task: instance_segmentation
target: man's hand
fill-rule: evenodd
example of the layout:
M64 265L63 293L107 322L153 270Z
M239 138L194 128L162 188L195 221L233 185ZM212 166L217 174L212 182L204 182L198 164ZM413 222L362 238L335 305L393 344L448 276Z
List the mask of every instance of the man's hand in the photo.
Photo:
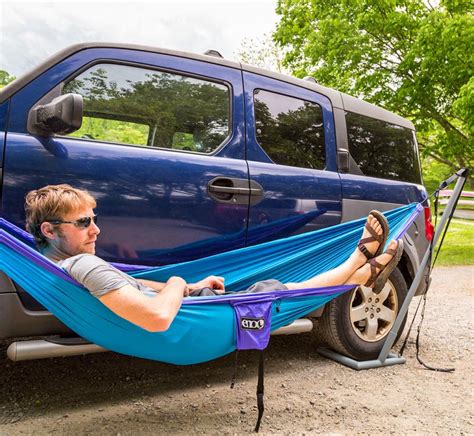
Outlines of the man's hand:
M224 283L225 279L223 277L215 276L210 276L193 284L188 284L187 288L189 293L190 292L197 289L208 288L214 289L219 294L223 294L225 291L225 287Z
M189 286L183 278L177 276L173 276L168 279L166 286L171 285L176 285L182 287L183 287L183 296L185 297L189 295Z

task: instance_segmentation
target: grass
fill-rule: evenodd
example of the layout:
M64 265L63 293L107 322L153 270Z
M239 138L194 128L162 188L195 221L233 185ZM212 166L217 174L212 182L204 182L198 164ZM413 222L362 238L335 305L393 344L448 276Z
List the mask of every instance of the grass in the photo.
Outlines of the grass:
M437 266L474 265L474 221L461 220L453 218L448 230L436 263Z

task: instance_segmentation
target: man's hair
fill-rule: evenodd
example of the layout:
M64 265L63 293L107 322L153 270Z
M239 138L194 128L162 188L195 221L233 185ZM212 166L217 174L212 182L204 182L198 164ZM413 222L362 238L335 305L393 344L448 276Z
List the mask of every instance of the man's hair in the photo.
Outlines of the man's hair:
M39 249L46 248L49 244L47 239L41 231L40 227L43 222L50 221L61 220L65 215L84 207L96 208L96 201L87 191L74 188L67 184L60 185L51 185L35 190L30 191L25 198L26 228L34 237L37 245Z

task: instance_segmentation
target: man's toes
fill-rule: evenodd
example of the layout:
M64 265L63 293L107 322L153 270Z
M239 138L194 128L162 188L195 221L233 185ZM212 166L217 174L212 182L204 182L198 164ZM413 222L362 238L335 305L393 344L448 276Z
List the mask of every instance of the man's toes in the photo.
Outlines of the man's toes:
M378 235L380 235L382 232L382 228L379 222L378 221L377 219L376 221L373 227L374 227L375 230Z
M377 234L381 234L382 232L382 227L378 219L371 215L371 219L369 222L369 224L374 230Z
M388 248L395 250L397 249L398 245L398 241L396 240L392 240L390 243Z

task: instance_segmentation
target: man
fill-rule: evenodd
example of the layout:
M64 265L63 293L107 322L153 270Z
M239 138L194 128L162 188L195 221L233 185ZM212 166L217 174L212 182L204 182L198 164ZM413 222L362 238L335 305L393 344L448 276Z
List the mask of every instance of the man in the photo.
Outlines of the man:
M88 192L64 184L48 186L29 192L26 197L25 205L27 230L34 235L38 248L44 255L67 271L72 277L86 288L106 306L116 314L145 329L154 332L167 330L179 311L183 298L195 291L204 288L214 289L216 293L225 293L224 277L209 276L194 284L188 284L182 277L171 277L164 283L134 278L120 271L95 255L95 245L100 232L94 212L96 201ZM274 290L313 288L345 284L381 286L398 262L402 247L401 241L392 241L385 253L380 254L388 231L388 227L382 216L374 211L368 218L364 232L358 246L347 260L338 267L303 282L283 284L275 280L268 280L254 284L249 288L248 292L256 292Z

